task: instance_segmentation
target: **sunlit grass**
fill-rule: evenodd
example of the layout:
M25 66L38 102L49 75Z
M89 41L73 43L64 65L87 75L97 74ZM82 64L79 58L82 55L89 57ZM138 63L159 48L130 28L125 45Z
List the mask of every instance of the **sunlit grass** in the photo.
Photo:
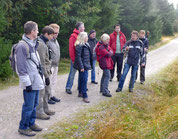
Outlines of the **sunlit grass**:
M72 119L67 119L55 124L47 133L40 138L47 138L51 139L55 138L68 139L78 138L85 139L119 139L126 138L130 139L137 138L144 139L151 138L176 138L178 135L178 58L176 62L175 62L156 76L148 79L145 85L136 84L136 87L134 93L125 92L119 93L114 97L108 101L104 101L99 104L92 107L86 110L80 112Z

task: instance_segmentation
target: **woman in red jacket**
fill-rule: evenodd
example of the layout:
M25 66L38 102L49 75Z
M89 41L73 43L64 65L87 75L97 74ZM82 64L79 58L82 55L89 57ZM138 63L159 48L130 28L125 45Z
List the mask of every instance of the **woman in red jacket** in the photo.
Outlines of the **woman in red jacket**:
M102 70L103 70L103 74L101 80L100 87L100 91L103 95L104 96L109 97L113 96L109 93L111 92L108 90L109 82L110 76L111 78L110 69L114 68L113 67L113 62L111 57L113 54L113 53L112 49L108 46L110 38L108 34L103 34L101 37L100 42L98 42L96 50L95 49L97 56L97 60L99 61L99 65Z

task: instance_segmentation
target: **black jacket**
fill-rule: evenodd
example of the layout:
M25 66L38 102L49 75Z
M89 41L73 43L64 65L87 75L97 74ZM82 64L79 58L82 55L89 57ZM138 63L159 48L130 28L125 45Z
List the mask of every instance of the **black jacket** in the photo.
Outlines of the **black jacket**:
M149 46L149 43L147 38L139 38L143 43L144 44L144 48L147 48L148 50Z
M93 55L92 54L92 59L95 60L97 59L96 53L94 49L97 43L98 42L96 38L92 39L90 38L89 37L88 42L90 46L90 49Z
M91 64L92 62L92 55L89 44L87 43L85 44L81 44L77 45L75 49L76 49L76 55L73 67L78 70L84 69L85 70L91 70L92 68Z
M121 51L127 52L125 51L127 46L129 46L129 49L126 56L126 60L125 63L126 63L133 66L141 64L145 64L145 59L144 54L145 56L144 51L144 43L143 45L142 41L138 40L134 41L130 40L129 41L128 40L124 46L123 50Z

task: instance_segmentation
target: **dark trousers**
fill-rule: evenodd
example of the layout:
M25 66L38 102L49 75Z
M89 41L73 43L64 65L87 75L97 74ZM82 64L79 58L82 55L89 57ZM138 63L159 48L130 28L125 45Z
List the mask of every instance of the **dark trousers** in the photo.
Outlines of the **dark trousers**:
M86 70L83 72L79 71L79 82L78 86L79 92L83 94L83 98L87 98L88 97L86 89L87 89L87 85L88 75L88 70Z
M114 63L113 68L114 69L110 70L111 74L111 79L114 77L115 67L116 62L117 64L117 79L120 80L122 68L123 62L123 53L119 53L121 54L116 54L112 56L112 59Z
M145 81L145 66L140 66L140 81L143 82ZM136 74L136 79L134 80L137 80L138 72Z

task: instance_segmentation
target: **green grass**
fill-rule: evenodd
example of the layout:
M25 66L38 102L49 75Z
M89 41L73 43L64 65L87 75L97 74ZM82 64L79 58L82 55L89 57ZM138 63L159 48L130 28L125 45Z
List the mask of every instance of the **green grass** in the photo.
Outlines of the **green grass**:
M148 79L145 85L136 84L136 87L134 93L125 92L119 93L114 97L107 101L104 101L99 104L92 107L86 110L80 112L72 119L67 119L55 124L47 133L39 138L55 139L53 138L64 139L62 138L69 139L79 138L84 139L111 139L126 138L131 139L135 138L142 139L147 139L178 138L178 58L177 61L169 66L156 76L152 77Z

